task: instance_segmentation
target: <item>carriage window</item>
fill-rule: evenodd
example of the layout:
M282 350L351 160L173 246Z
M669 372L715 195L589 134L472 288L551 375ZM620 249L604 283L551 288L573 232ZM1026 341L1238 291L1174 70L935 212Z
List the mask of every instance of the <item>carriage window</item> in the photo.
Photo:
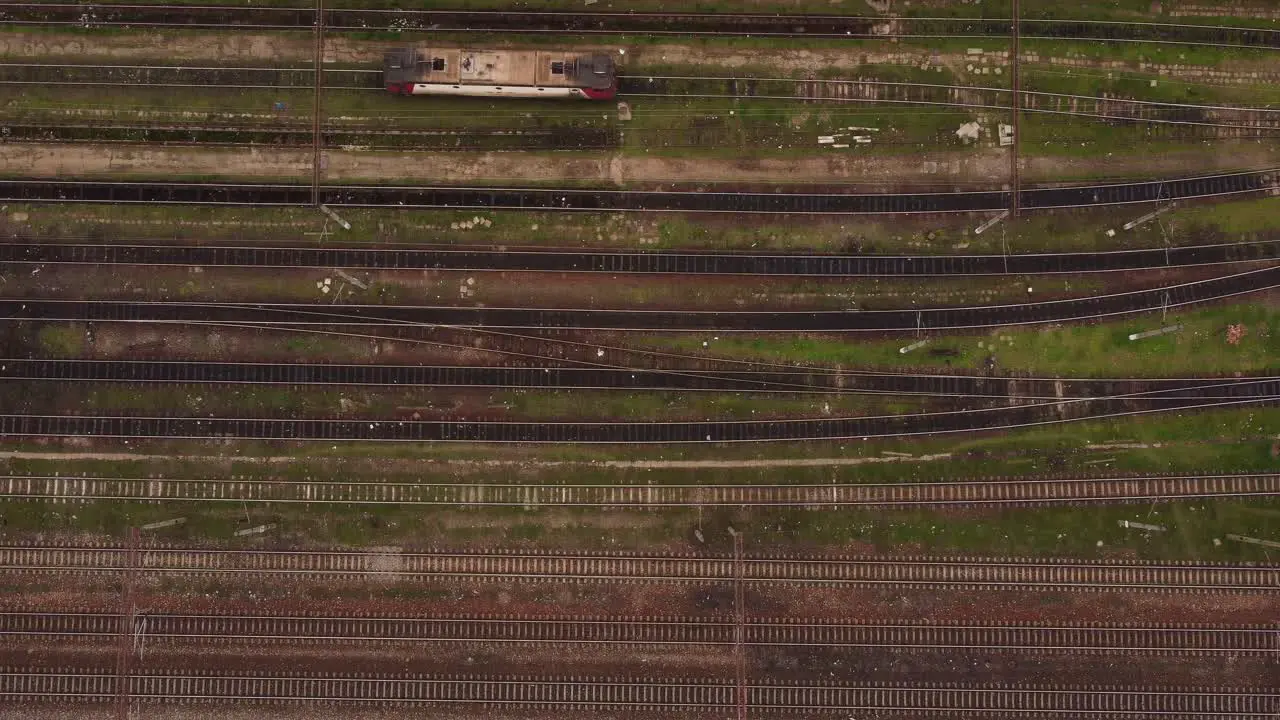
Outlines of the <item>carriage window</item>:
M433 58L432 63L432 72L443 72L446 68L446 63L444 58Z
M561 62L551 62L551 73L554 75L565 75L565 62L559 61Z

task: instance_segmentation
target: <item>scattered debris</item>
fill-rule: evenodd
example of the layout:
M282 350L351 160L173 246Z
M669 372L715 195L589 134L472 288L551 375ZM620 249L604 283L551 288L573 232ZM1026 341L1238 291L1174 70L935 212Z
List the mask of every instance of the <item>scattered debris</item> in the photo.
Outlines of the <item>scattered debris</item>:
M257 534L262 534L277 526L274 524L267 524L236 531L234 535L238 537Z
M1168 529L1163 526L1154 525L1132 521L1124 520L1120 520L1119 523L1120 527L1138 529L1157 532L1164 532Z
M847 138L857 145L868 144L872 143L872 136L864 134L848 135L843 133L828 135L819 135L817 139L818 145L827 145L834 149L846 149L851 147L851 143L843 139ZM879 132L879 128L853 126L842 129L848 131Z
M335 273L344 280L354 285L362 290L368 290L368 285L351 275L340 269L335 269Z
M1183 327L1180 323L1155 330L1129 334L1128 339L1132 341L1153 337L1168 333L1180 331Z
M929 342L925 339L910 344L899 349L899 354L906 354L923 347Z
M629 103L625 102L620 102L617 104L618 116L618 121L628 121L632 119L632 112Z
M1227 534L1226 538L1233 541L1273 548L1280 548L1280 542L1271 541L1232 534Z
M339 224L344 230L351 230L351 225L346 221L325 205L321 204L319 208L325 215Z
M980 123L971 121L963 124L956 130L956 134L962 141L967 142L976 141L979 137L982 129Z
M974 230L974 235L980 235L1008 216L1010 212L1009 210L1005 210L994 217L984 222Z
M1133 229L1133 228L1146 223L1162 214L1174 209L1175 205L1170 204L1138 218L1125 224L1122 229L1126 231Z
M186 518L184 517L173 518L173 519L154 522L140 526L140 530L152 530L165 528L180 525L186 522Z
M331 278L327 277L322 280L324 281L319 281L316 283L317 287L322 293L327 294L331 291Z
M1234 324L1228 326L1227 333L1227 342L1232 345L1238 345L1239 343L1247 333L1247 327L1243 324Z
M1013 145L1014 141L1014 134L1012 125L1004 124L998 124L998 137L1000 146L1005 147Z

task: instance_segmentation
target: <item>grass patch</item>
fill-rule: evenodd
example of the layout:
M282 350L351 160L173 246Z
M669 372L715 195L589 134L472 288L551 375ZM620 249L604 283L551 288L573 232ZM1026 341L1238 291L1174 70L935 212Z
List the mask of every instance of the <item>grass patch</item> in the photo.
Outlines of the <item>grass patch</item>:
M1167 322L1149 313L1117 322L1061 327L997 329L983 335L934 337L926 348L905 356L898 352L907 339L870 340L804 336L761 335L757 336L723 335L716 339L707 333L641 339L635 345L704 356L833 367L904 369L948 367L957 370L983 371L992 356L1002 371L1066 377L1117 377L1211 375L1273 371L1280 368L1280 312L1268 305L1243 304L1169 313ZM1128 341L1128 334L1158 328L1163 324L1183 324L1183 331L1137 341ZM1248 334L1235 346L1225 340L1228 324L1244 324Z
M80 323L73 324L53 324L42 326L37 335L37 340L40 350L52 357L64 357L73 358L83 356L86 346L85 329Z
M35 533L72 533L121 537L130 526L176 517L188 518L184 525L155 534L162 541L249 547L261 546L264 538L235 538L236 530L263 524L277 525L264 539L271 543L360 547L395 545L411 547L518 546L589 550L645 550L656 544L680 544L699 527L715 549L724 551L721 526L730 524L746 533L750 552L809 551L845 551L852 542L886 553L1092 558L1125 557L1152 560L1241 561L1275 562L1274 550L1224 539L1228 533L1273 540L1280 537L1280 501L1270 498L1060 508L950 511L862 509L831 511L794 509L716 510L700 515L690 508L641 513L588 510L496 508L428 511L410 507L255 505L246 510L235 503L213 505L190 503L147 504L102 502L56 503L25 501L0 501L0 523L6 536L18 538ZM1169 532L1151 533L1120 527L1119 520L1133 520L1167 527Z
M763 514L744 529L750 539L769 544L787 542L824 547L837 547L851 543L869 544L881 552L908 551L923 554L964 554L1086 558L1132 557L1150 560L1239 561L1277 562L1280 552L1224 539L1228 533L1280 541L1280 498L1164 502L1155 504L995 510L968 509L953 511L856 509L828 512L793 510ZM1122 519L1167 527L1168 532L1148 532L1121 527Z
M491 419L564 421L592 419L627 421L700 420L715 421L783 417L811 417L920 412L921 400L912 397L868 396L840 393L748 393L580 390L507 390L492 388L382 388L355 386L332 390L318 386L196 384L58 383L34 381L9 383L5 390L10 408L39 413L97 413L113 415L307 418L352 418L388 420L418 412L426 419L480 417Z

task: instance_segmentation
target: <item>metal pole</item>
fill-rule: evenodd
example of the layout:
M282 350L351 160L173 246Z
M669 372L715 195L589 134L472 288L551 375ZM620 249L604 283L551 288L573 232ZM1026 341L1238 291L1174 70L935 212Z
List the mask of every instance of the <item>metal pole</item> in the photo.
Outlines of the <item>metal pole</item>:
M1019 125L1021 100L1019 63L1020 59L1020 33L1019 0L1012 0L1012 54L1011 58L1012 102L1012 117L1013 139L1010 156L1011 200L1010 222L1016 221L1019 214L1019 156L1020 134Z
M320 191L322 155L322 123L321 119L324 46L324 13L323 0L316 0L316 14L314 26L314 64L313 133L313 173L312 204L317 207L321 204Z
M738 720L747 720L747 677L744 641L745 637L745 608L743 582L743 535L730 529L734 539L734 581L735 615L734 646L736 672L737 716Z
M130 661L134 645L135 601L133 593L134 580L139 558L138 545L139 532L137 528L129 527L126 570L122 578L122 611L120 619L120 637L117 657L116 678L116 713L118 720L129 720L130 711L129 689Z

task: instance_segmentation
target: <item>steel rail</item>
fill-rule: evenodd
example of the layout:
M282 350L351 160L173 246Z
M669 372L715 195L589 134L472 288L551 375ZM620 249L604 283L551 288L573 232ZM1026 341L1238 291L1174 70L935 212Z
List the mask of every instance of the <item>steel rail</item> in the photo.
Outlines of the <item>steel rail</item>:
M732 311L602 310L582 308L527 308L277 303L193 302L0 298L0 321L51 321L155 323L203 323L230 322L247 325L339 327L343 325L452 328L616 330L654 332L876 332L980 329L1102 319L1196 304L1280 287L1280 264L1257 270L1145 290L1104 294L1082 298L1009 305L899 309L787 311Z
M634 140L643 133L605 128L469 131L362 130L331 126L322 132L325 143L344 151L358 152L378 150L457 152L575 151L617 149L626 145L625 135ZM207 147L301 149L310 141L310 133L299 128L271 126L214 128L206 126L169 127L123 124L92 125L11 123L0 129L0 140L11 143L124 145L128 146L158 143L167 148L200 148ZM1091 118L1115 118L1126 124L1151 123L1146 140L1209 141L1235 142L1244 139L1280 138L1280 120L1273 127L1239 124L1188 122L1087 115ZM663 149L700 148L717 142L697 128L667 133L650 133ZM808 146L812 136L792 131L785 141L793 147ZM879 147L915 147L918 143L902 139L880 140Z
M153 546L140 548L139 573L152 576L293 578L330 581L335 579L420 581L445 580L473 582L529 580L555 582L659 582L686 583L724 582L734 577L735 561L730 556L670 553L658 555L576 552L570 554L510 550L403 552L223 550ZM747 556L741 561L744 583L807 586L859 585L900 587L1009 588L1223 592L1280 592L1280 566L1263 564L1175 563L1105 560L1054 560L1019 558L927 557ZM127 565L127 548L88 545L66 546L0 544L0 573L98 576L116 574Z
M211 440L250 439L283 441L528 443L637 444L776 442L915 436L1022 429L1090 420L1127 418L1175 410L1201 410L1275 406L1280 400L1280 390L1264 395L1251 395L1244 399L1203 401L1146 399L1107 402L1104 411L1080 411L1064 416L1054 411L1053 404L902 415L742 421L602 422L571 421L535 422L474 420L322 419L287 419L275 417L158 417L13 414L0 415L0 438L82 438L86 437L167 440Z
M1007 95L1013 92L1010 88L975 85L886 81L864 78L810 78L722 75L702 75L698 76L645 74L636 76L619 76L619 83L635 92L663 85L669 81L715 83L745 89L738 97L754 97L753 86L762 83L775 83L818 88L840 88L852 86L897 89L940 90L950 92L976 92ZM146 75L153 73L204 73L217 74L264 73L275 75L296 74L300 83L294 85L264 84L247 87L268 87L313 88L314 83L304 84L300 80L315 73L313 67L170 65L128 65L28 63L0 62L0 73L9 70L51 70L61 75L83 71L96 74L133 73L139 76L133 81L118 84L149 84L153 81ZM1164 110L1188 110L1254 113L1262 115L1280 115L1280 109L1269 106L1231 105L1144 100L1133 98L1096 96L1019 89L1018 94L1030 98L1083 101L1106 105L1127 105ZM354 86L324 86L331 89L370 89L382 91L381 71L355 68L324 68L325 75L347 75L368 79L367 84ZM842 100L839 95L798 94L794 99L815 100ZM1029 112L1069 115L1090 115L1086 112L1054 111L1043 108L1028 108ZM964 103L942 103L966 107L993 108L1000 106L998 100L989 105ZM46 82L47 78L29 81L5 80L0 83L31 84ZM60 84L79 84L74 77L60 77ZM691 93L680 93L671 97L686 97ZM113 81L94 84L117 84ZM225 87L246 87L241 85L228 85Z
M387 479L380 481L292 481L244 476L232 478L153 478L16 475L0 476L0 498L60 501L190 502L478 507L562 508L600 508L616 511L687 507L790 507L823 508L853 507L1041 506L1060 504L1152 502L1191 498L1234 497L1271 497L1280 495L1280 474L1238 474L1234 475L1022 478L979 478L893 483L843 483L764 485L615 484L603 485L547 484L441 483Z
M399 643L414 642L700 646L733 646L734 623L731 619L696 617L459 616L399 617L371 616L188 614L149 612L138 615L147 644L211 641L225 643ZM1066 626L1037 623L999 624L902 623L822 621L747 617L743 644L758 647L882 648L896 650L1014 650L1040 652L1103 653L1280 655L1275 638L1280 626L1083 624ZM16 641L35 639L116 639L119 633L119 614L104 613L0 612L0 636Z
M511 367L341 364L335 363L251 363L180 360L67 360L0 357L0 379L58 382L129 382L144 383L334 385L394 387L480 387L638 390L669 389L703 391L797 392L802 391L850 394L924 395L930 397L1008 399L1062 403L1069 401L1154 398L1233 399L1267 388L1265 384L1280 380L1279 376L1249 376L1214 378L1113 378L1107 379L894 373L814 370L793 372L698 370L620 367Z
M977 86L864 80L707 76L620 76L619 94L634 97L681 98L745 98L914 105L998 110L1008 106L997 97L986 103L943 98L935 93L990 93L997 96L1012 92L1008 89ZM96 65L0 63L0 77L17 73L21 78L0 78L0 84L25 85L57 85L181 87L192 86L238 89L315 89L313 68ZM1266 135L1280 128L1276 119L1256 122L1214 120L1205 114L1273 117L1279 110L1261 107L1189 104L1028 91L1021 91L1021 96L1070 105L1072 109L1027 106L1026 112L1047 117L1073 117L1164 126L1243 131ZM326 90L363 90L383 92L379 70L327 69L324 77L336 76L358 84L325 84ZM682 87L678 93L660 92L671 83L697 82L726 87L732 92L716 93ZM921 97L862 97L861 88L903 93L922 93ZM797 90L791 94L761 94L757 85L789 84ZM1116 106L1135 107L1136 114L1118 113L1104 109ZM249 84L242 78L246 73L264 75L264 79ZM123 80L86 79L101 75L123 75ZM1158 112L1174 113L1171 118L1152 116Z
M88 243L62 238L25 242L0 242L0 263L99 265L110 264L247 268L336 268L382 270L464 270L471 271L761 275L832 277L952 277L958 275L1051 275L1189 267L1280 259L1280 240L1081 253L1031 253L966 255L794 254L725 253L710 251L590 251L559 249L501 249L482 247L374 248L366 247L148 244L123 238L107 243Z
M337 32L406 31L543 34L568 33L584 35L639 34L650 36L752 36L899 40L903 39L988 38L1009 35L1009 18L894 17L843 15L800 15L749 13L649 13L509 12L442 10L377 10L326 7L323 25ZM301 8L226 6L100 4L89 8L67 3L11 3L0 16L0 23L19 25L60 25L84 28L131 27L160 28L311 29L315 17ZM1280 33L1265 28L1182 23L1128 22L1043 18L1021 20L1035 29L1026 36L1031 39L1153 43L1223 47L1280 47Z
M160 143L167 147L262 147L298 149L310 146L314 140L313 129L299 126L247 125L212 127L204 125L109 123L95 124L26 122L5 124L0 130L0 139L6 142L124 144ZM519 129L467 130L360 128L331 126L320 131L325 145L340 149L378 150L382 149L456 151L513 151L616 148L623 144L622 131L602 128Z
M1008 206L1008 192L998 191L866 194L820 192L800 193L761 193L719 183L698 192L569 188L548 188L330 185L320 188L324 203L331 207L360 207L545 210L566 211L716 212L780 214L901 214L999 211ZM285 206L307 206L311 201L310 185L290 184L110 182L78 180L0 179L0 200L16 202L47 202ZM1272 192L1280 185L1280 172L1268 169L1159 180L1021 189L1020 207L1026 210L1111 206L1247 195Z
M735 683L715 680L639 677L603 678L542 675L530 676L308 673L286 674L140 671L128 678L129 696L142 703L187 703L354 704L377 707L476 706L504 710L522 708L610 711L663 710L724 712L735 705ZM876 684L821 682L753 683L748 686L746 704L759 711L790 711L985 712L1034 718L1048 714L1078 717L1155 716L1178 720L1229 717L1239 720L1270 720L1280 703L1280 694L1254 689L1036 685L1015 687L967 684L928 687ZM5 667L0 674L0 696L16 702L108 701L118 682L100 669L84 669Z

